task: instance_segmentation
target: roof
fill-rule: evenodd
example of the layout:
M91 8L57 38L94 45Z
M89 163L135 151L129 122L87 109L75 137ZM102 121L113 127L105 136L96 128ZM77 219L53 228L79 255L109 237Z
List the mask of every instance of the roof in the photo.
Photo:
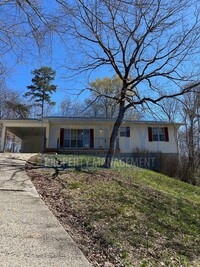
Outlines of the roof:
M117 120L115 119L98 118L90 117L72 117L54 116L48 116L50 117L45 117L44 116L43 121L47 123L50 122L56 122L69 121L73 122L77 121L87 122L91 121L92 122L108 122L113 123ZM175 125L180 126L185 124L182 123L171 122L165 121L156 121L138 120L123 120L123 123L138 124L145 124L164 125ZM0 123L9 122L17 122L15 121L23 122L27 121L28 122L39 122L43 120L36 118L26 118L24 119L8 119L0 120Z

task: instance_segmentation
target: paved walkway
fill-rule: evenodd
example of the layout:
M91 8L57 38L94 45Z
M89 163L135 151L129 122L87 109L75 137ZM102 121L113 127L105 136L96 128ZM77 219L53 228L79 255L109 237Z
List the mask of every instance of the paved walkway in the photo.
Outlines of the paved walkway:
M26 161L32 155L28 154L4 154L0 153L0 266L3 267L62 267L87 267L91 266L71 238L50 211L40 198L32 183L24 171L24 165Z

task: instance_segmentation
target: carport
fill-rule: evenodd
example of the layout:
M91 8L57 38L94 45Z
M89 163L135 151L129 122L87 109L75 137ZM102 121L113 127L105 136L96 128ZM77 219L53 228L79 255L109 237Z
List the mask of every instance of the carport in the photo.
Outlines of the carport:
M5 143L6 131L10 131L22 140L21 152L26 153L34 153L41 152L45 149L43 148L48 148L49 138L49 125L48 121L44 120L28 119L29 120L23 119L25 120L1 120L0 122L2 127L1 142L1 152L5 151L4 150Z

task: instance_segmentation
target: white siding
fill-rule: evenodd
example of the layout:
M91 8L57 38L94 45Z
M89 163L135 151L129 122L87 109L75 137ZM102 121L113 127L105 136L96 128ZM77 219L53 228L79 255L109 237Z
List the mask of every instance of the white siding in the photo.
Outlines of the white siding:
M103 125L92 125L84 124L80 122L81 123L71 124L54 124L50 126L49 143L49 147L52 148L57 148L57 142L60 137L60 130L61 128L78 129L94 129L94 148L99 148L100 146L103 148L107 148L108 146L108 139L110 135L109 132L110 132L108 127L106 127Z
M18 136L23 140L22 147L22 152L24 149L24 152L31 150L34 152L41 152L41 143L40 130L42 125L46 130L47 147L52 148L57 148L57 144L60 144L60 128L83 129L94 129L94 148L98 148L107 149L109 145L109 139L111 134L114 121L103 120L99 120L75 119L56 119L52 120L46 120L42 123L37 120L11 120L2 121L2 126L7 128L13 130L16 135L20 133L20 128L24 128L21 135ZM148 122L127 122L122 123L122 127L130 127L130 137L120 137L119 133L119 147L122 153L132 153L142 151L156 152L169 153L178 153L177 136L177 128L179 125L175 126L168 124L164 123ZM168 127L169 142L163 141L154 141L150 142L148 139L148 127ZM34 131L30 130L34 128Z
M159 125L138 124L134 124L136 125L130 127L130 137L120 137L120 149L122 153L132 153L138 150L153 152L172 153L178 153L178 150L176 136L176 130L175 126L171 125L168 126L164 125ZM148 139L148 127L168 127L169 138L169 142L161 141L154 141L150 142ZM129 125L124 125L127 126Z
M49 148L55 148L56 150L57 146L57 141L60 137L60 128L67 128L62 126L64 125L60 126L61 125L52 125L51 127L50 125L49 140Z

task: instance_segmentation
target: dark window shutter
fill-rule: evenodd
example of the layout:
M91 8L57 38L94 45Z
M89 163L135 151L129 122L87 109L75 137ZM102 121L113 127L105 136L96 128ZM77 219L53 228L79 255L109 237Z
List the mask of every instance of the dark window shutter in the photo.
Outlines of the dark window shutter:
M93 148L94 146L94 129L90 129L90 148Z
M165 141L168 142L169 142L169 138L168 127L166 127L164 128L165 132Z
M152 131L152 127L148 127L148 136L149 142L152 142L153 140Z
M130 127L126 127L126 137L130 137Z
M64 128L60 128L60 148L63 148L64 146Z

